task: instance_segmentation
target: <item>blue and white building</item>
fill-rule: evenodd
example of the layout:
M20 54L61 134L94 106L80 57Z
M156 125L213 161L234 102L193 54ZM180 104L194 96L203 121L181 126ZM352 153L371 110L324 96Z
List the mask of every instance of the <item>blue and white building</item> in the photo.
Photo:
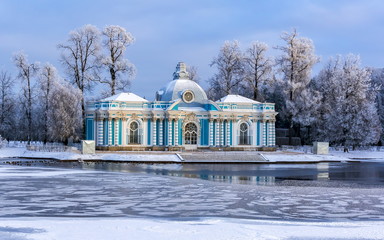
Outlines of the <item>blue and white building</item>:
M86 140L95 140L98 149L113 150L159 150L211 148L212 149L237 150L256 149L262 147L275 147L275 118L277 114L273 103L263 103L252 100L239 95L228 95L215 102L208 99L204 90L195 82L190 79L184 63L179 62L173 75L173 80L157 92L155 101L149 101L132 93L122 93L97 101L87 103L86 114Z

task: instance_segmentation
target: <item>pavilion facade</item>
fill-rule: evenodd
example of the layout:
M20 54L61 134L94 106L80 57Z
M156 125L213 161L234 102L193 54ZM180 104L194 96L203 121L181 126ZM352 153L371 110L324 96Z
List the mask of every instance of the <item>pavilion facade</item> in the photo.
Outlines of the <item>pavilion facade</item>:
M275 121L277 113L273 103L263 103L252 100L239 95L228 95L215 102L208 99L206 93L196 82L189 80L189 76L184 63L180 62L177 66L171 81L163 88L156 92L156 97L155 101L149 101L132 93L121 93L98 101L88 102L86 109L86 140L95 140L98 149L113 150L186 150L200 149L227 150L267 149L275 146Z

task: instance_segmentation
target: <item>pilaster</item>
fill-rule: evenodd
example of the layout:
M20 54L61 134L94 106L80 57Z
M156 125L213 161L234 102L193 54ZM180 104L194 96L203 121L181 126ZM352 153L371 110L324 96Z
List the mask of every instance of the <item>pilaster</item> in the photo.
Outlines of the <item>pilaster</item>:
M175 119L175 134L174 132L175 136L175 146L178 146L179 144L179 119Z
M216 121L215 128L215 145L218 146L220 145L220 125L219 121Z
M109 118L107 123L108 125L107 124L108 132L108 145L112 145L112 120L113 119Z
M114 122L115 124L115 132L114 137L115 135L115 139L114 141L115 145L119 145L119 119L117 118L116 117Z
M172 144L172 135L173 137L172 130L172 120L170 119L168 119L168 145L171 146Z
M154 117L152 121L153 121L152 127L153 131L153 136L152 134L153 138L153 142L152 145L157 145L157 119L155 118Z
M213 120L209 119L209 145L212 146L213 146Z
M98 146L104 145L103 144L103 120L104 119L100 118L98 119L97 120L97 133L96 142Z
M228 145L230 145L230 122L228 121L226 121L226 145L230 146Z
M267 138L266 125L266 121L264 120L261 121L262 125L261 123L262 138L262 145L265 146L267 145L267 141L266 136Z
M164 138L163 129L163 119L160 119L159 124L159 145L163 146L161 145L163 145L163 139L164 141L163 136Z

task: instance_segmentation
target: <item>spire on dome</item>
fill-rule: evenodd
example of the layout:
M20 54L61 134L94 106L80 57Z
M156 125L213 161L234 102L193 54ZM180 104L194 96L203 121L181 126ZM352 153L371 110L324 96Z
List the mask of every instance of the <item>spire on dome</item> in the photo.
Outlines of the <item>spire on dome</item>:
M179 62L176 67L176 71L173 74L173 80L178 79L189 79L189 73L187 71L187 67L185 63L183 62Z

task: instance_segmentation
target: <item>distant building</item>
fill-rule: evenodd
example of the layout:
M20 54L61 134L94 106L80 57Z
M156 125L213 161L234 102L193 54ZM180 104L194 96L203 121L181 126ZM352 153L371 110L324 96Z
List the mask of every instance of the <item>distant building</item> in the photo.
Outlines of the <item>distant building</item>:
M86 140L95 140L98 149L111 150L173 150L207 148L213 149L238 150L256 149L262 147L275 147L275 119L276 113L274 103L262 103L237 95L228 95L215 102L208 99L206 93L196 82L190 80L185 63L179 62L171 80L164 88L156 92L156 101L149 101L132 93L122 93L97 101L87 103L86 114Z

